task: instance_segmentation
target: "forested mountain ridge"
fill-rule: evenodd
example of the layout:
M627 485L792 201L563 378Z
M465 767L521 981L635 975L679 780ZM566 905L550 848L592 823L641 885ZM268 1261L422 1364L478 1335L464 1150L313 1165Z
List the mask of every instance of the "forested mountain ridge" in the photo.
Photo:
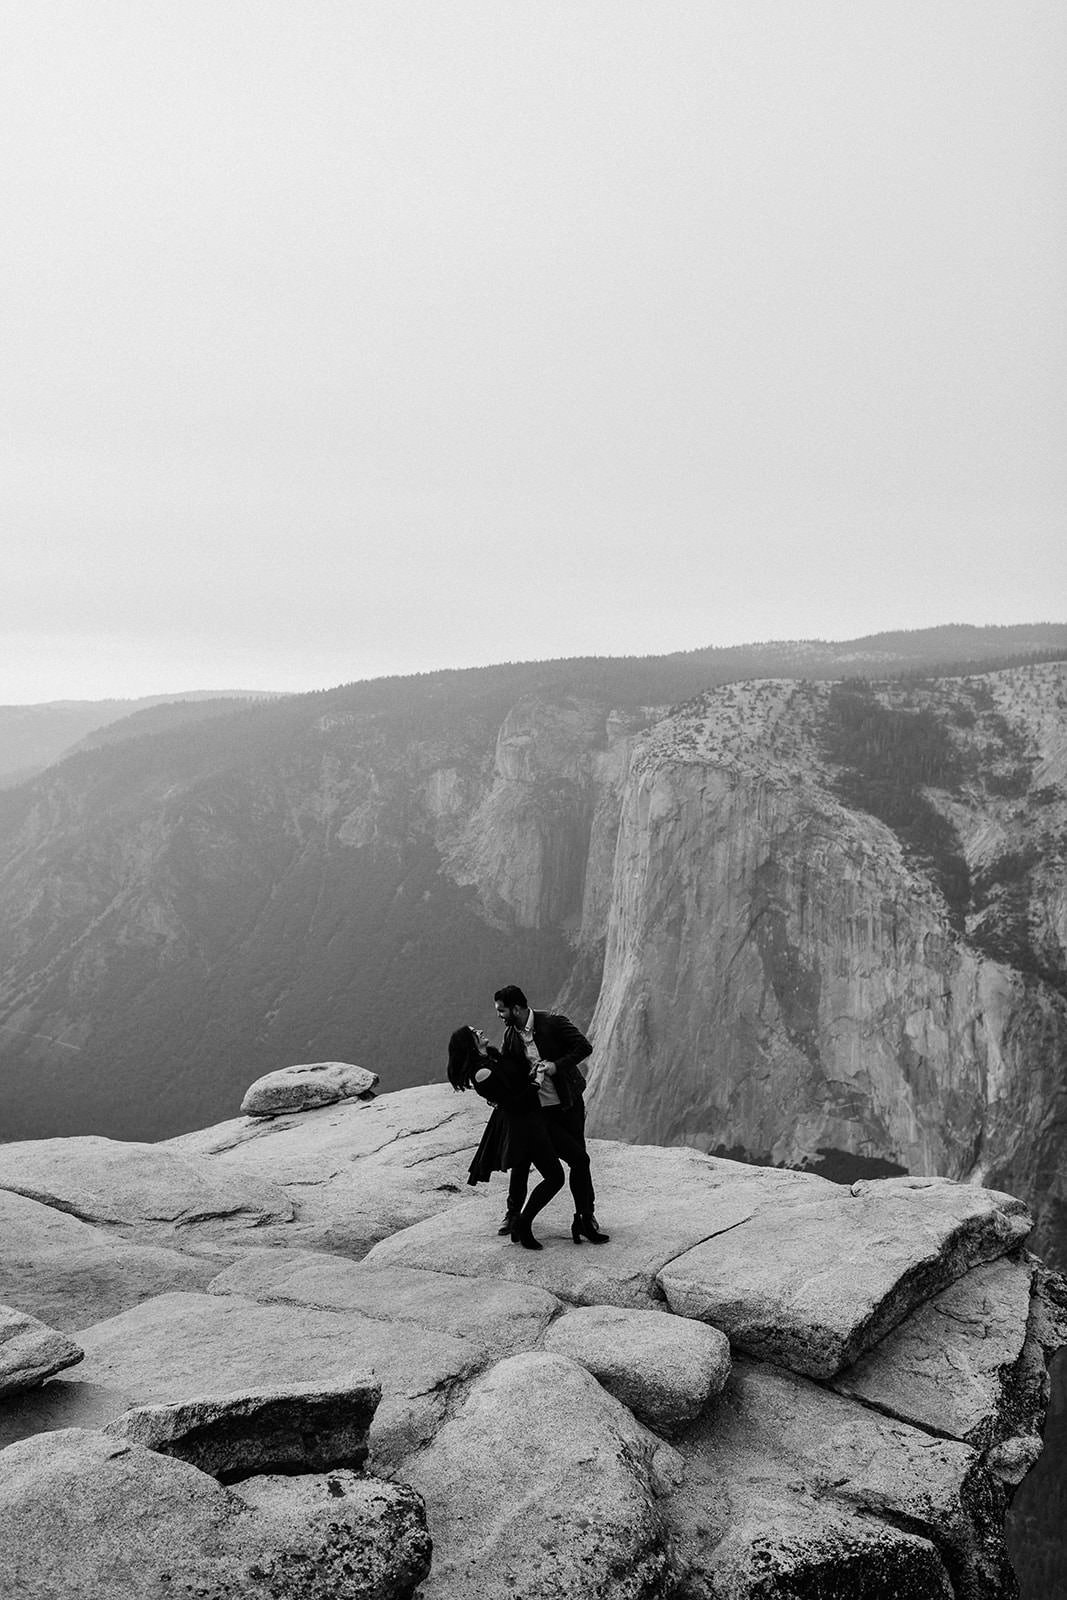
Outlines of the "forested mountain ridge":
M598 692L623 705L643 698L659 704L684 700L702 686L753 676L837 676L844 672L966 669L1067 647L1067 624L1042 624L982 627L962 625L880 634L838 643L819 640L769 642L729 647L708 647L656 657L589 658L426 673L347 686L359 694L369 690L381 706L424 695L428 682L463 693L472 681L510 685L516 694L528 692L532 684ZM166 728L166 707L183 706L182 718L192 716L200 703L222 699L271 700L280 696L257 690L218 690L142 697L137 699L79 700L0 705L0 788L24 781L92 739L98 730L107 730L107 739L134 737L152 730L149 712L162 707L156 730Z
M168 727L168 712L178 719L197 720L213 713L213 708L239 699L252 701L273 697L258 691L224 690L147 697L93 701L62 701L28 705L0 705L0 789L26 781L105 729L109 738L131 737L156 727Z

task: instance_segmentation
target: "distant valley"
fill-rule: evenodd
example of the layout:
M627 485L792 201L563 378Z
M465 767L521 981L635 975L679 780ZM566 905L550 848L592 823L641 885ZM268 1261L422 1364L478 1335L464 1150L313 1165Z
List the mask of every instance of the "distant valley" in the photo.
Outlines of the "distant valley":
M249 1079L289 1061L340 1058L371 1066L390 1089L439 1078L447 1032L461 1021L491 1022L491 990L515 979L591 1028L596 1046L590 1096L593 1131L635 1140L685 1143L829 1172L938 1171L1016 1190L1037 1204L1046 1254L1061 1252L1066 1148L1061 1082L1067 1041L1067 665L1067 627L944 629L833 644L776 644L662 657L519 664L370 682L256 704L214 705L204 717L162 706L141 728L133 716L0 799L0 1139L86 1132L154 1139L231 1116Z

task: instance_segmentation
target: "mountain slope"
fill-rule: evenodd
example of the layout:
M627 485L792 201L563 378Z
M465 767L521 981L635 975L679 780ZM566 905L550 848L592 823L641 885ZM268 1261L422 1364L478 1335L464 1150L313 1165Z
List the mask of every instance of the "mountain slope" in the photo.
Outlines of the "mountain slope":
M156 708L183 707L186 717L208 714L203 704L234 699L263 699L261 692L219 690L121 700L45 702L37 705L0 705L0 789L25 782L104 728L122 727L137 716L148 719ZM144 720L138 726L147 732Z

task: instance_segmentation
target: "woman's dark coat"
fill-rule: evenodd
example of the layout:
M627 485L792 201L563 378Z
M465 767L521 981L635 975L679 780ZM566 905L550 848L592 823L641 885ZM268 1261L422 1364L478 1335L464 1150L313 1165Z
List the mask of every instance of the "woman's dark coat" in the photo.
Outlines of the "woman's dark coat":
M541 1115L538 1093L529 1078L525 1059L507 1060L490 1046L485 1064L491 1068L492 1076L485 1084L472 1084L477 1092L494 1107L469 1169L468 1185L488 1182L493 1172L509 1170L517 1157L524 1158L522 1127L529 1119Z

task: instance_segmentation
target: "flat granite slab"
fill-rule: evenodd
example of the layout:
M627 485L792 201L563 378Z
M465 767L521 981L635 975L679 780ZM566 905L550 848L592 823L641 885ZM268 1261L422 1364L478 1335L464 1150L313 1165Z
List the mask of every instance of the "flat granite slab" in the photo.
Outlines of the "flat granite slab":
M610 1245L574 1244L569 1233L574 1204L565 1188L536 1219L533 1231L544 1246L542 1252L530 1252L496 1234L507 1187L490 1185L460 1195L439 1215L387 1237L367 1254L368 1263L410 1267L538 1285L571 1304L653 1309L665 1303L657 1278L663 1266L703 1241L728 1233L772 1202L786 1206L796 1197L822 1197L835 1187L817 1176L776 1169L760 1169L707 1156L692 1149L635 1146L592 1140L589 1144L597 1193L597 1216L611 1237Z
M470 1340L495 1359L534 1347L562 1307L556 1298L541 1288L400 1267L378 1266L319 1252L268 1249L245 1251L240 1260L217 1275L208 1285L210 1293L242 1296L266 1304L302 1305L329 1310L353 1312L388 1322L404 1322Z
M111 1438L125 1440L186 1462L226 1483L266 1473L318 1473L338 1467L361 1468L368 1455L368 1429L381 1397L380 1386L371 1378L313 1382L167 1404L136 1406L107 1424L103 1431Z
M187 1226L234 1223L247 1226L286 1221L294 1215L290 1200L269 1177L233 1171L162 1145L112 1140L95 1136L16 1142L0 1146L0 1188L35 1200L88 1222L151 1233Z
M1027 1207L1013 1196L939 1179L885 1179L848 1188L836 1186L817 1200L790 1195L782 1202L765 1202L737 1227L674 1258L657 1275L672 1311L719 1327L737 1348L815 1378L831 1378L878 1341L913 1309L977 1264L1007 1253L1023 1241L1033 1226Z
M63 1331L74 1332L164 1292L203 1289L234 1253L221 1248L192 1253L161 1245L130 1243L110 1230L94 1226L52 1206L8 1191L0 1191L0 1302L15 1305Z

